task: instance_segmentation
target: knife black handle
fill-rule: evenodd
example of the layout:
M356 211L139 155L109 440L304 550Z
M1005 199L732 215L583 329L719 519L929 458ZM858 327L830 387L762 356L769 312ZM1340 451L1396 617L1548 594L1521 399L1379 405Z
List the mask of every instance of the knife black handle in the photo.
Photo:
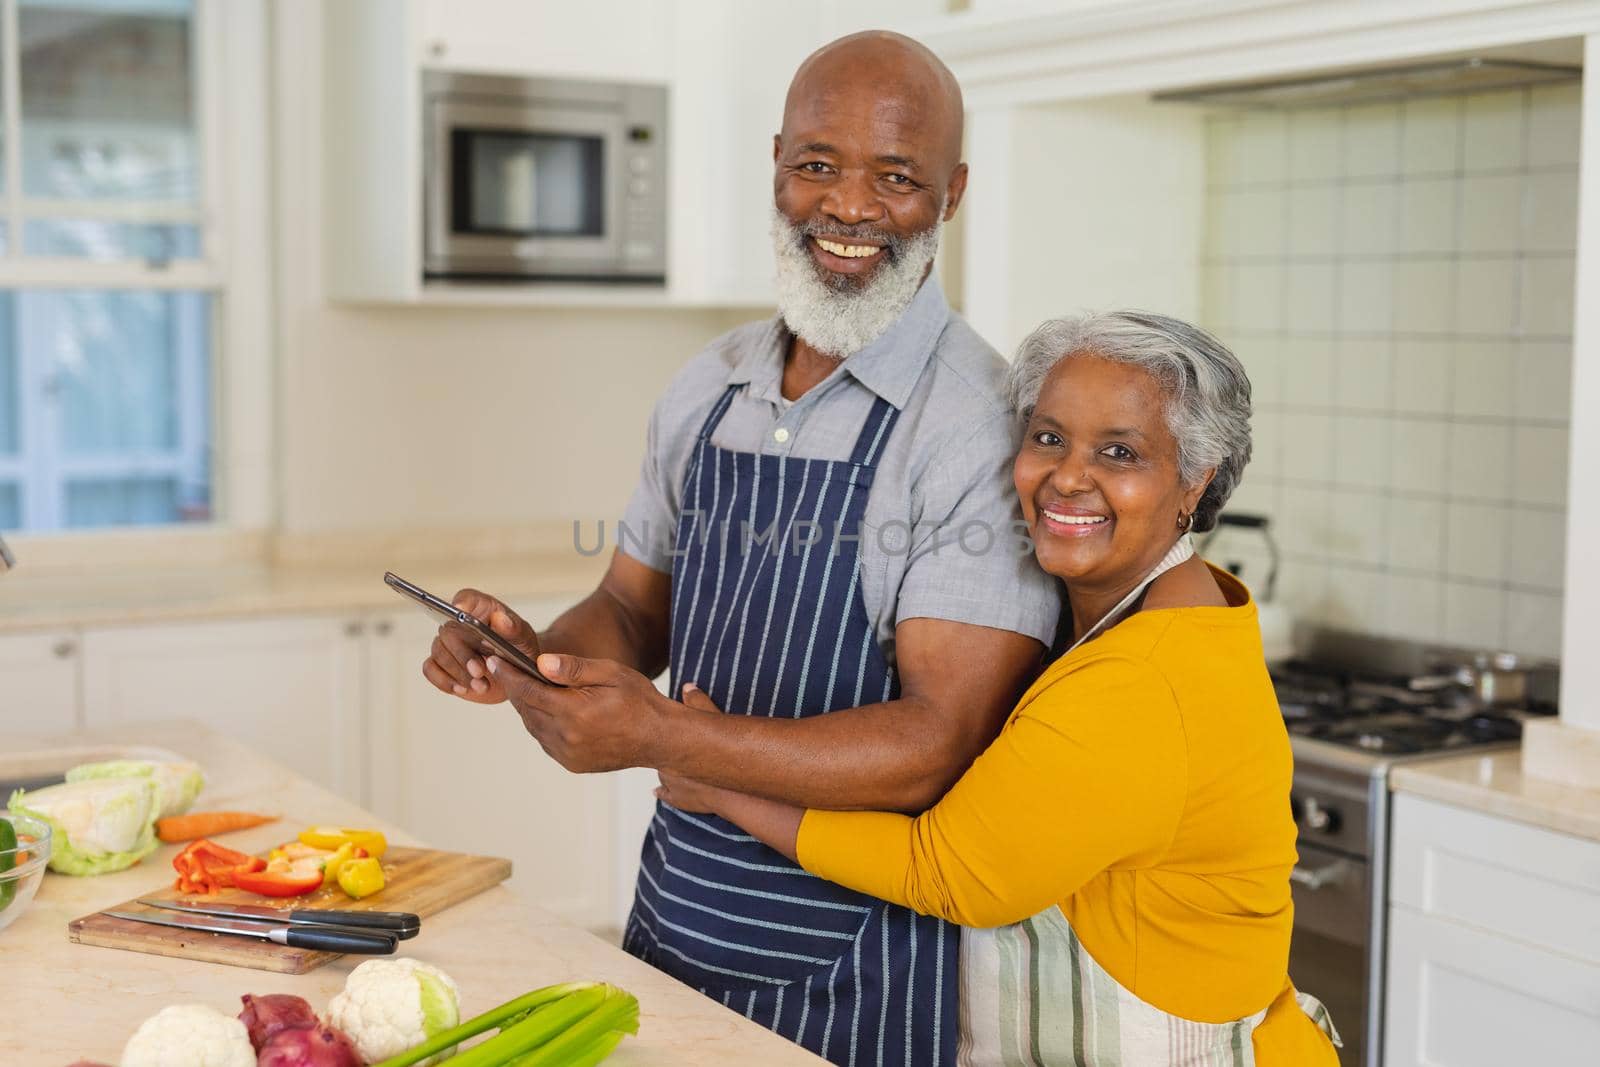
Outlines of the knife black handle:
M284 930L282 943L292 947L331 952L383 955L394 954L397 946L397 938L391 933L356 931L339 928L319 928L309 926L291 926Z
M412 913L380 911L362 911L323 909L295 909L288 916L290 923L322 925L332 925L355 928L369 928L388 932L403 940L416 936L420 929L420 918Z

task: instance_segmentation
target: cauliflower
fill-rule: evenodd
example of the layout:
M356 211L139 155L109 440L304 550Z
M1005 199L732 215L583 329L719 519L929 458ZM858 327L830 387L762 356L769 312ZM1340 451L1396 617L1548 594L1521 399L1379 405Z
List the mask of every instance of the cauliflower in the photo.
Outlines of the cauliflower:
M238 1019L208 1006L192 1004L169 1006L145 1021L126 1043L121 1058L121 1067L256 1067L257 1057L244 1024Z
M437 968L409 958L367 960L351 971L343 990L331 1000L326 1020L351 1038L365 1061L371 1063L395 1056L460 1023L458 987L452 978ZM431 1064L442 1056L424 1061Z

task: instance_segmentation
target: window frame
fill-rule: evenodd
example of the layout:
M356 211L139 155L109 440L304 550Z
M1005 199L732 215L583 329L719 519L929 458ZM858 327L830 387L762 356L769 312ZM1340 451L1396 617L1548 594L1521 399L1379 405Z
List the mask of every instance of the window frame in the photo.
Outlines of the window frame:
M211 295L211 406L213 518L209 522L9 533L24 567L33 551L41 551L52 565L121 566L145 553L153 538L182 539L185 559L236 558L244 546L263 544L260 534L273 523L274 396L271 285L272 274L269 55L270 31L266 0L194 0L193 31L199 178L197 204L192 208L122 202L105 204L32 200L22 197L20 145L6 143L4 204L10 253L0 256L0 289L190 290ZM67 217L196 224L201 232L201 258L155 262L139 260L103 261L21 255L21 223L53 205L67 209ZM18 62L0 63L0 83L6 128L20 131L20 73ZM0 27L8 57L15 54L21 0L0 0Z

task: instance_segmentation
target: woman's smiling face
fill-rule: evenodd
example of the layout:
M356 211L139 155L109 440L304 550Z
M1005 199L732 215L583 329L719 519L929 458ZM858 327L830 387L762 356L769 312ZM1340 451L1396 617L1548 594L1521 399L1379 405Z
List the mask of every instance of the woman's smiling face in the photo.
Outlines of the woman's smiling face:
M1143 368L1090 355L1075 355L1061 360L1046 378L1014 464L1014 480L1042 569L1086 590L1130 589L1160 560L1180 534L1179 518L1192 515L1205 487L1182 485L1177 444L1164 417L1168 397L1159 380Z

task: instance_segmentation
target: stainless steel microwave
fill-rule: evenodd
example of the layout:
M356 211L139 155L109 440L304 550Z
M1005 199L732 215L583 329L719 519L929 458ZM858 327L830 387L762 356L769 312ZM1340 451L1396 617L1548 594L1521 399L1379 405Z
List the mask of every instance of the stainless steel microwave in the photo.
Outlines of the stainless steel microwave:
M491 279L659 283L665 282L667 221L666 87L563 79L471 75L429 71L423 74L424 152L425 278L435 280Z

